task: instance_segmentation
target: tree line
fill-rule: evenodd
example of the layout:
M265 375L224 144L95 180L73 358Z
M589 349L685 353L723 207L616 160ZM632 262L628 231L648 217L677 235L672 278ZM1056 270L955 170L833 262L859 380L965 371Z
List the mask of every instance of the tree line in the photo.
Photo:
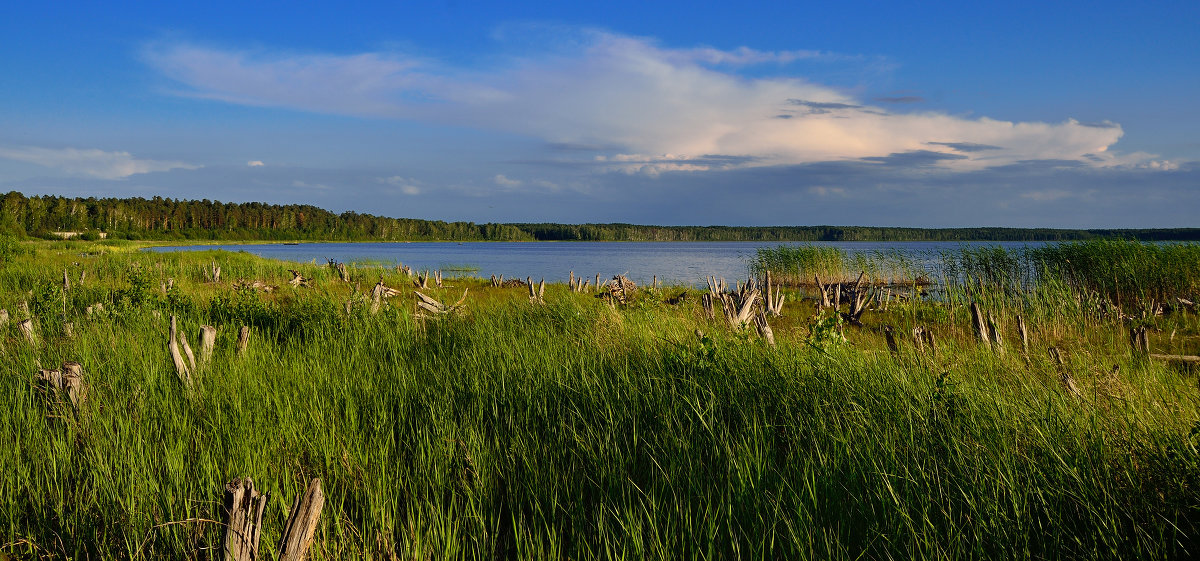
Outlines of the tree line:
M935 229L855 226L662 226L623 224L494 223L452 222L378 216L349 211L338 214L310 205L279 205L256 202L241 203L163 198L73 198L49 195L27 197L13 190L0 198L0 235L56 239L56 232L76 232L89 239L103 232L110 238L156 240L194 239L207 240L461 241L973 241L1064 241L1114 237L1152 241L1200 241L1200 228L1164 229L939 228Z

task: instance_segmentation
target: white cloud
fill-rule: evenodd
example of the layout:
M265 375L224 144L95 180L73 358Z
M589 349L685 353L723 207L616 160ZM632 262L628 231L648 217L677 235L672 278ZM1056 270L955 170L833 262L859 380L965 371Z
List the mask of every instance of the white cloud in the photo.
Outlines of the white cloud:
M130 153L121 151L110 152L96 149L25 147L0 147L0 158L22 161L46 167L59 169L71 174L89 176L104 179L121 179L137 174L165 171L176 169L197 169L201 166L175 161L163 161L134 158Z
M401 193L412 196L420 194L422 190L420 186L420 182L414 179L397 176L393 176L385 178L379 178L380 182L397 187Z
M1120 155L1110 150L1124 132L1113 123L1087 124L1068 119L1058 123L1018 122L956 116L937 112L898 112L863 101L840 90L806 81L803 77L744 76L730 67L838 56L814 51L763 52L744 47L727 51L705 47L686 49L665 48L648 39L581 30L577 49L547 48L544 53L495 63L489 70L467 70L400 54L372 53L345 55L242 52L183 45L152 48L147 60L191 89L190 95L244 104L289 107L307 111L416 120L518 133L562 145L610 146L632 159L604 169L653 174L665 171L794 164L876 157L912 151L929 151L960 156L937 161L938 167L971 170L1037 159L1075 160L1094 167L1141 165L1149 155ZM705 159L710 154L736 157L721 165Z
M253 161L248 161L246 165L249 167L262 167L265 165L263 161L259 160L251 160Z
M504 187L513 188L521 186L523 182L519 180L509 178L502 174L498 174L494 176L493 181L498 185Z

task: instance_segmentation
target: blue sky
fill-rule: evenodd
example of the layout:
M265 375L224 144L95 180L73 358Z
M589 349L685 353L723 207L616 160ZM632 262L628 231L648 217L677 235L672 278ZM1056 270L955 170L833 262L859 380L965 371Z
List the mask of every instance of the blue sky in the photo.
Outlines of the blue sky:
M325 3L6 3L0 11L0 190L76 196L156 196L303 204L393 216L484 222L625 222L662 224L1130 227L1200 227L1200 2L1187 2L947 3L762 3L750 8L727 3L523 3L483 5L465 2Z

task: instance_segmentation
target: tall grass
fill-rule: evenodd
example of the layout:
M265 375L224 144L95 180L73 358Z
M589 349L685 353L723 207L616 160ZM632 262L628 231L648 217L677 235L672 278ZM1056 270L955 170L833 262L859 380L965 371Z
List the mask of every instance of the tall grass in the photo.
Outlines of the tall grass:
M327 497L314 558L588 558L717 559L740 558L1181 558L1200 552L1200 411L1193 379L1161 366L1129 359L1119 326L1092 322L1085 330L1035 324L1036 345L1061 345L1086 399L1076 399L1058 389L1059 370L1044 353L995 355L970 343L960 310L914 301L869 319L906 329L915 324L937 325L939 357L884 352L877 322L849 335L850 344L817 348L806 343L806 314L796 302L776 324L777 348L705 320L696 302L673 308L645 291L623 310L557 285L547 289L545 306L530 305L520 290L492 289L473 279L454 279L439 297L450 298L471 286L468 315L437 321L415 319L410 295L372 315L350 287L315 266L303 267L315 286L297 289L284 285L286 266L240 254L116 254L80 259L74 248L21 257L0 269L0 306L12 308L40 286L61 282L62 269L89 274L65 292L66 310L35 316L43 340L31 346L9 325L0 344L0 390L9 404L0 411L0 448L0 551L22 558L212 558L218 542L223 483L247 474L273 495L265 516L264 550L271 557L289 504L310 477L321 477ZM189 389L174 375L164 342L170 313L190 335L203 323L220 326L216 357ZM37 367L81 361L92 389L79 415L47 401L33 381ZM214 257L236 275L282 285L266 295L204 282L198 267ZM237 357L232 340L240 323L255 327L249 352ZM100 299L107 311L86 316L83 308ZM162 292L159 279L175 278L174 294ZM385 272L385 283L400 287L405 279ZM1192 315L1183 333L1200 332Z

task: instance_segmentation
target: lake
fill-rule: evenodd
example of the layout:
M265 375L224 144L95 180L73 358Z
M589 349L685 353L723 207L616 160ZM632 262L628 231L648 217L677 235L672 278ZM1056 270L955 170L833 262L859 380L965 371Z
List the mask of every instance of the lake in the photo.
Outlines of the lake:
M399 262L416 270L442 270L446 276L467 276L544 279L564 283L572 271L579 277L593 279L598 272L604 279L623 273L639 284L649 283L655 275L660 283L703 286L707 275L726 278L730 283L748 276L750 263L759 248L766 247L811 245L839 247L850 256L900 256L932 272L942 251L956 251L965 245L1019 248L1045 245L1039 242L807 242L434 242L361 242L357 243L328 243L167 246L148 248L149 251L191 251L210 250L243 251L268 258L295 262L324 264L329 258L348 263L394 266Z

